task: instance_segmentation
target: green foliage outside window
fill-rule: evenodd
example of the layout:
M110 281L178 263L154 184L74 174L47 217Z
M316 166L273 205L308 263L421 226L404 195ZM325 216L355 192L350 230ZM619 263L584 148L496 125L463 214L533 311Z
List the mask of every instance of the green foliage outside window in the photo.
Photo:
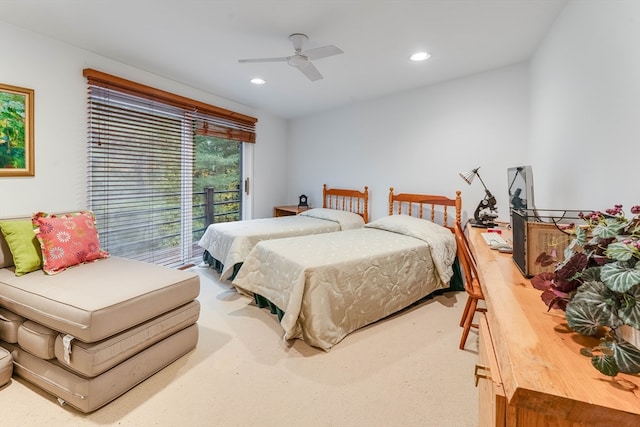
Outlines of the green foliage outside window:
M195 135L195 162L193 178L194 207L193 224L194 238L199 239L206 226L204 219L204 206L200 207L203 202L205 189L211 187L215 189L215 222L226 222L240 219L239 187L241 180L241 144L235 141L209 136Z

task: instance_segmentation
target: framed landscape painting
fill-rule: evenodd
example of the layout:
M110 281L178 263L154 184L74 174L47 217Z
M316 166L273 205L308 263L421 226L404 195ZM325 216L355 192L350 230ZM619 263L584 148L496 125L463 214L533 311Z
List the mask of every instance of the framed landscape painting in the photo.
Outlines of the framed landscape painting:
M0 177L15 176L34 176L34 90L4 84L0 84Z

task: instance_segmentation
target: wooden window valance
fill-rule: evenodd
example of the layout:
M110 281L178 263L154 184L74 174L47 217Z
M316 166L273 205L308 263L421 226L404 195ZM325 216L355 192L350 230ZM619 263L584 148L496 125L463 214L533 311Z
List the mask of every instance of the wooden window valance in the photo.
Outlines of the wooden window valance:
M206 117L209 124L195 128L198 134L214 136L243 142L254 143L256 138L255 129L256 118L219 107L208 104L148 86L105 73L92 69L83 69L83 76L87 78L88 84L95 87L102 87L106 89L111 89L171 106L202 117Z

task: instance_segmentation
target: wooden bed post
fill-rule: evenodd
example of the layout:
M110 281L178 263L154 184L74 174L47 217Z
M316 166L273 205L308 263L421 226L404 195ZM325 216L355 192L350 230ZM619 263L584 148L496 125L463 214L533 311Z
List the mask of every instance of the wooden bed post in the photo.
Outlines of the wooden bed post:
M365 223L368 223L369 219L368 208L368 204L369 206L368 199L369 196L368 191L368 186L365 186L364 189L364 199L363 197L364 203L364 213L363 218ZM359 205L360 201L358 198L358 203Z
M324 184L323 185L323 203L322 207L325 208L327 208L327 187L326 183Z

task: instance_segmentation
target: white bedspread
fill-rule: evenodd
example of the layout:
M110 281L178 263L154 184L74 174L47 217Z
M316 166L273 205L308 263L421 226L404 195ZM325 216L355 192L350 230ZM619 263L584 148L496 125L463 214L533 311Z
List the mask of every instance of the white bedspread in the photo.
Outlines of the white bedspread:
M198 245L208 251L212 257L221 262L224 266L220 279L225 280L231 276L235 265L243 262L253 247L260 241L288 237L331 232L359 228L364 225L364 220L360 215L350 212L338 210L321 208L314 208L295 216L259 219L213 224L208 227Z
M268 299L285 312L281 322L285 339L301 338L311 345L327 350L342 340L348 333L398 311L436 290L448 287L456 250L455 238L450 230L420 219L395 215L369 224L360 229L342 232L266 241L257 244L248 256L233 283L241 291L258 294Z

